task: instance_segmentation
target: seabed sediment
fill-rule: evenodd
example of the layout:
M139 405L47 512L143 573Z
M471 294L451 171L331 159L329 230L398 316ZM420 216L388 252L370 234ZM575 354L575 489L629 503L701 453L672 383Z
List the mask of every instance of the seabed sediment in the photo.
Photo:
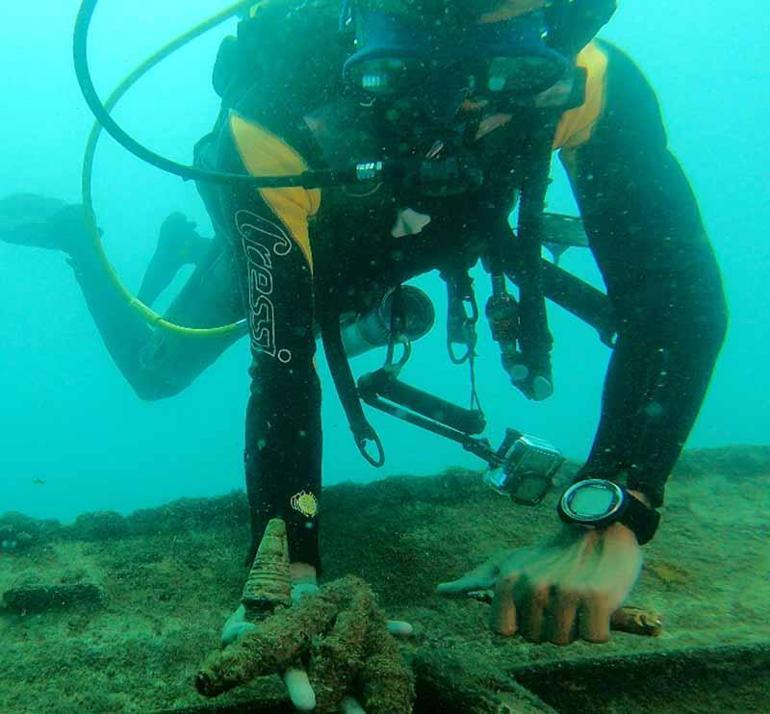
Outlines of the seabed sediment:
M434 594L435 583L456 577L499 548L525 546L545 536L554 523L554 495L539 508L517 507L487 489L476 472L453 469L433 478L397 477L366 485L343 484L326 489L321 500L325 582L351 576L367 583L387 617L412 622L417 632L397 645L415 675L416 712L592 712L770 712L770 580L770 447L737 447L686 453L671 480L661 532L645 551L645 569L629 603L662 613L665 627L658 638L614 633L610 644L537 645L494 635L487 630L487 604L473 600L446 600ZM248 516L245 495L237 492L220 498L180 501L125 517L115 513L83 514L71 526L9 514L0 518L0 700L0 711L10 714L32 712L292 712L279 677L263 677L208 701L195 690L195 678L208 654L218 649L221 626L240 601L247 572L243 564L248 541Z

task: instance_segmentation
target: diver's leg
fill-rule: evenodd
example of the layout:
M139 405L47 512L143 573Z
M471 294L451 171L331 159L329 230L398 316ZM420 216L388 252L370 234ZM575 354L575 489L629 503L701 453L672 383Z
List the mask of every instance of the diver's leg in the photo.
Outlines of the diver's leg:
M208 253L185 284L164 316L168 321L185 326L198 327L216 327L241 321L246 316L233 255L229 247L223 239L216 238L210 242ZM241 328L228 335L190 337L159 328L153 330L150 339L143 345L139 357L142 368L154 376L155 398L173 395L186 387L231 345L249 332L245 319Z
M189 337L157 327L151 327L118 291L94 251L71 256L71 262L92 316L104 342L115 363L140 398L150 400L165 398L181 392L243 333L218 336ZM242 316L242 304L233 279L234 274L228 252L223 242L213 239L207 257L202 260L173 303L165 316L169 321L192 327L211 327L238 321Z

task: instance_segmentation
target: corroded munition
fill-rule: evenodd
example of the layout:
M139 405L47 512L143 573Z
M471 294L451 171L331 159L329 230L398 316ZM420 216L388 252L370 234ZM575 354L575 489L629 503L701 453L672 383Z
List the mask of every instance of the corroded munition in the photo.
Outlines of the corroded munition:
M268 523L243 591L241 601L249 612L263 612L279 605L287 606L291 605L291 583L289 565L288 543L285 522L280 519L272 519Z
M612 615L611 622L611 629L633 634L656 637L660 635L663 628L661 616L653 611L631 606L626 606L618 610Z
M313 597L305 597L290 608L279 608L259 619L250 634L209 656L198 672L195 681L198 692L207 697L214 697L259 677L285 670L303 658L309 658L308 670L311 674L317 699L316 712L340 711L341 701L354 688L362 697L362 702L370 714L407 714L413 711L414 685L410 670L386 627L384 615L377 605L375 595L364 581L350 575L323 586Z

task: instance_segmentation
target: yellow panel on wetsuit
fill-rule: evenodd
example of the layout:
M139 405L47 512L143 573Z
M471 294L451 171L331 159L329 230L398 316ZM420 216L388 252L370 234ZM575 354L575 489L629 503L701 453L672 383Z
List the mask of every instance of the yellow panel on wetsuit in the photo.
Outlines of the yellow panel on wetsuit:
M263 127L232 112L230 116L230 128L241 159L248 172L255 176L279 176L300 174L309 168L299 153L277 136ZM299 187L274 189L259 189L260 196L285 226L294 241L301 249L311 269L313 264L309 235L308 222L311 216L315 215L320 207L321 193L319 189L306 189Z
M554 149L574 148L588 141L605 107L606 93L606 77L608 61L607 55L597 44L592 42L583 49L578 55L576 65L587 69L587 77L585 101L582 105L566 112L562 117L559 123L554 140Z

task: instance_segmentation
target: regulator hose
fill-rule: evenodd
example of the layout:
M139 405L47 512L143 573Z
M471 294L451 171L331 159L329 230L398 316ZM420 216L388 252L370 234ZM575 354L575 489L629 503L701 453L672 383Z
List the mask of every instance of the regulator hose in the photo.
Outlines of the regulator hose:
M88 63L88 39L91 22L98 0L82 0L73 35L73 54L77 79L87 103L96 118L87 142L83 161L82 178L82 199L86 227L102 267L108 275L114 287L128 304L154 326L190 337L217 337L245 331L245 320L225 325L207 328L183 326L169 321L139 300L123 283L106 256L94 212L92 186L96 147L104 129L129 151L147 163L187 180L200 180L221 183L246 183L256 188L304 186L327 183L335 179L324 172L307 172L302 175L265 177L206 171L202 169L177 163L155 153L132 138L115 122L110 113L123 96L144 76L153 68L176 51L208 31L237 15L240 11L256 4L254 0L241 0L216 14L171 41L145 60L121 82L104 103L100 100L93 84Z
M98 0L83 0L77 17L73 38L73 53L76 76L85 100L100 125L99 134L102 128L126 149L145 162L185 180L198 180L216 183L229 183L246 184L256 188L315 187L325 184L327 172L306 172L302 174L283 176L261 176L213 171L172 161L152 151L134 139L117 124L110 112L126 92L151 69L179 49L206 32L234 16L243 8L257 4L252 0L242 0L203 22L170 42L150 57L125 78L105 103L101 102L92 81L87 56L90 25Z

